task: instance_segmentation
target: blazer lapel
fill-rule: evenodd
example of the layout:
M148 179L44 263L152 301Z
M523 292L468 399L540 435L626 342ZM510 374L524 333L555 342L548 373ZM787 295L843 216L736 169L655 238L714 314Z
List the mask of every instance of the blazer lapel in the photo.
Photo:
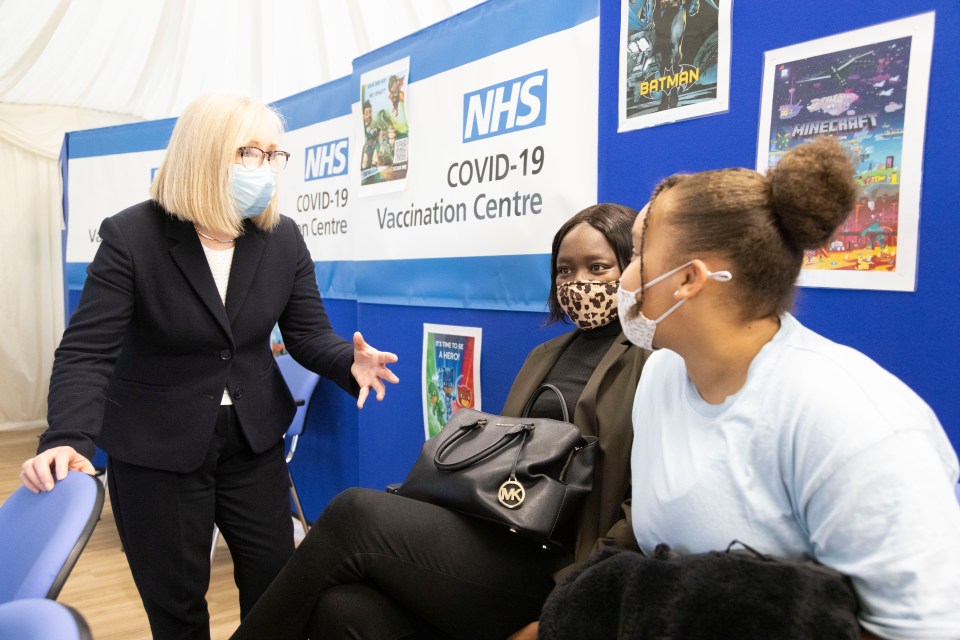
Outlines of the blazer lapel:
M629 343L623 333L621 332L615 341L607 351L588 380L579 398L575 411L574 419L577 425L597 425L596 413L597 409L596 403L600 384L611 367L629 347Z
M236 318L248 293L260 263L263 254L265 242L261 236L262 232L248 220L245 232L237 240L231 268L226 301L226 311L228 319L232 323Z
M228 336L232 336L227 315L199 240L190 223L178 220L169 215L166 224L166 236L176 241L170 250L171 257L202 301L224 330Z

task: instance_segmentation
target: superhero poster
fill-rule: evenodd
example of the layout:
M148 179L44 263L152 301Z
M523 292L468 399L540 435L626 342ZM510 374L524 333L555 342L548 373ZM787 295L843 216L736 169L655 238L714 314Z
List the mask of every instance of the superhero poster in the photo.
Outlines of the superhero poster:
M462 408L481 409L480 370L480 361L482 332L481 328L429 324L424 323L423 365L423 405L425 438L436 436L454 413Z
M409 140L407 81L409 77L409 57L362 74L360 81L360 116L358 141L360 150L359 161L361 193L397 191L403 188L409 165Z
M618 133L727 111L729 91L731 0L622 0L621 13L618 88Z
M808 286L913 291L915 287L921 165L934 16L930 13L766 53L757 167L761 172L773 168L786 151L817 137L829 136L839 140L848 151L855 166L855 177L862 190L848 218L822 247L805 252L799 284Z

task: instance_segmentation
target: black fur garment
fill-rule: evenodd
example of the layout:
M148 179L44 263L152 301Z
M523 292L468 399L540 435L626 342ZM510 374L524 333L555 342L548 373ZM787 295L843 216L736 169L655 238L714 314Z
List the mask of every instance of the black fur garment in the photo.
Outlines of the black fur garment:
M542 609L539 636L542 640L640 639L673 640L767 640L860 638L857 598L848 580L835 571L815 563L777 560L751 551L713 552L682 556L672 553L666 545L659 545L652 559L636 552L609 549L596 553L582 569L553 591Z

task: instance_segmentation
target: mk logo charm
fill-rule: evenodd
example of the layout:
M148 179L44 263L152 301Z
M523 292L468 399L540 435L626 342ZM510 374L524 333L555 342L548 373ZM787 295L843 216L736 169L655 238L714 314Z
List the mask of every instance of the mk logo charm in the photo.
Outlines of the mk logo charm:
M520 482L516 480L515 476L512 476L500 486L498 493L498 499L501 504L509 509L513 509L521 506L525 498L525 492L524 488Z

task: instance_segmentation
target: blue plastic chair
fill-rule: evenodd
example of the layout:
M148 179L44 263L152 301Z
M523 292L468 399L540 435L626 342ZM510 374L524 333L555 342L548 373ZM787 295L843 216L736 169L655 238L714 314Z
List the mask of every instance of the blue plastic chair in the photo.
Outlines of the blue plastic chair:
M78 471L70 471L51 491L35 494L23 486L14 491L0 507L0 603L29 598L56 598L87 543L100 517L104 501L104 487L98 479Z
M309 409L310 400L320 379L319 375L303 367L287 354L276 356L276 362L296 403L296 412L285 435L286 447L286 460L288 467L288 475L291 496L299 519L303 527L304 535L309 531L309 522L305 516L289 465L295 454L298 441L304 430ZM211 560L213 559L220 530L215 525L214 529L211 548Z
M279 355L276 361L297 405L296 413L285 435L287 446L286 461L288 465L288 473L291 495L305 534L309 529L309 524L304 514L292 474L289 466L295 454L298 441L304 430L309 409L310 400L320 379L319 375L304 368L289 355Z
M89 627L82 615L70 606L47 599L35 599L31 598L0 604L0 640L92 640L92 635Z

